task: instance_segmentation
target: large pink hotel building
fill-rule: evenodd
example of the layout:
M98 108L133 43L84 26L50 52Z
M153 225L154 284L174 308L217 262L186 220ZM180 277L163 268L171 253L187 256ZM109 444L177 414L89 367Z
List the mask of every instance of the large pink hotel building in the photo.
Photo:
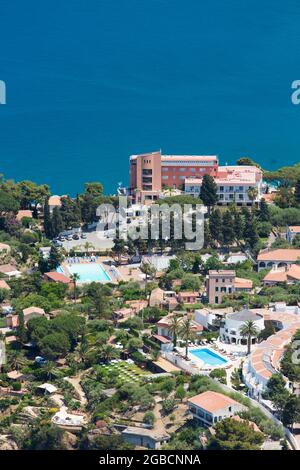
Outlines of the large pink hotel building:
M190 177L199 178L206 174L216 177L218 169L218 158L215 156L196 156L178 155L174 156L166 155L162 155L160 151L130 156L130 194L134 196L136 202L141 202L155 200L164 186L172 188L184 189L185 179Z

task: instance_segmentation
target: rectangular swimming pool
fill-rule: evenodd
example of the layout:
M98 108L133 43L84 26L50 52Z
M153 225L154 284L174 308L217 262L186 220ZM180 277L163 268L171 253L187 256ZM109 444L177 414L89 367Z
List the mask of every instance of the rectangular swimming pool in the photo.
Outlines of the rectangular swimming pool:
M83 264L77 263L68 265L67 266L70 273L71 274L77 273L80 276L79 283L100 282L111 282L111 278L106 272L100 264L96 263L89 263ZM59 272L64 272L62 267L58 268Z
M201 349L190 350L190 354L193 355L204 362L206 365L211 366L221 366L225 365L228 361L215 352L208 348L199 348Z

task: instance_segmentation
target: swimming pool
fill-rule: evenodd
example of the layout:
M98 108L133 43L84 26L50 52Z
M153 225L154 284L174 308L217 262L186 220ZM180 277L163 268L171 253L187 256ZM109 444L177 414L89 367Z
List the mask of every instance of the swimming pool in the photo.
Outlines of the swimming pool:
M199 348L201 349L190 350L190 354L193 355L204 362L206 365L211 366L224 366L224 365L229 362L224 358L210 349L206 348Z
M96 263L91 263L81 264L77 264L67 265L68 271L72 274L76 273L80 276L79 283L98 282L110 282L112 281L110 277L100 264ZM57 271L64 273L63 267L59 267Z

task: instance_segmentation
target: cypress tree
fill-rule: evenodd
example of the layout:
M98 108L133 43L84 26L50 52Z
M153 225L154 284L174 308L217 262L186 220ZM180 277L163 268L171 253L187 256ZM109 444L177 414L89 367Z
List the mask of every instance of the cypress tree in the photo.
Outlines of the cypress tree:
M211 214L209 220L209 228L212 240L214 240L219 243L221 244L223 240L222 225L222 217L221 213L219 209L215 209Z
M270 215L268 206L265 200L266 199L261 199L260 203L259 212L259 219L264 222L269 222L270 220ZM300 191L300 187L299 185L299 189ZM300 197L300 192L299 195Z
M299 205L300 205L300 177L296 182L294 195L296 204Z
M243 220L239 211L235 211L234 216L233 225L234 235L236 239L236 240L241 241L239 240L243 239Z
M233 218L230 211L228 210L224 213L222 223L223 243L228 246L232 244L234 240L235 233L234 232L234 223Z
M210 214L211 208L211 207L215 205L218 201L217 189L217 185L215 182L213 177L207 174L203 177L200 194L199 196L202 201L204 205L208 207L208 211Z
M46 237L51 238L52 236L52 230L51 217L50 213L49 202L48 198L47 198L44 205L44 229Z
M51 221L51 227L52 237L59 235L59 233L63 231L65 227L64 224L62 216L58 207L54 207L52 216Z

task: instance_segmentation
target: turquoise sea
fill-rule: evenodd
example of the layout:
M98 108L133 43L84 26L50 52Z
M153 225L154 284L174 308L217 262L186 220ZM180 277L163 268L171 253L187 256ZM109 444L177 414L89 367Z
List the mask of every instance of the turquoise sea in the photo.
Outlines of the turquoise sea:
M17 0L9 2L0 1L0 79L7 83L7 105L0 105L0 171L8 178L32 180L49 183L54 193L69 193L73 195L82 190L84 181L101 180L107 193L115 191L118 182L128 183L128 158L129 154L163 149L163 153L218 154L221 162L234 163L240 156L250 156L269 169L300 161L300 106L291 105L291 82L300 78L300 1L256 0L82 0Z

